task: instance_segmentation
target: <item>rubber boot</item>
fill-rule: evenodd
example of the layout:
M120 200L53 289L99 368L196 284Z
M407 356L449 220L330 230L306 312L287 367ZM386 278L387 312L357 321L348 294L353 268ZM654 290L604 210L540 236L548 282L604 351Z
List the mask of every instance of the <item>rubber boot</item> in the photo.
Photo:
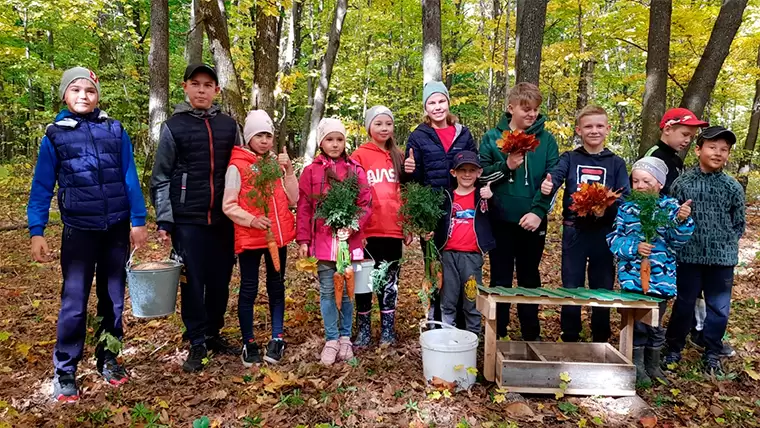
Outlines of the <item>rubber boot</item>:
M356 320L357 334L352 344L356 347L366 347L370 345L371 339L371 312L362 313L357 311L356 314Z
M662 381L667 385L668 383L667 379L665 375L660 366L661 362L661 352L662 348L654 348L646 347L644 355L645 368L648 375L652 380L656 379Z
M388 311L381 311L381 333L380 344L392 344L396 342L395 325L395 310Z
M636 381L637 385L646 386L650 386L652 381L647 372L645 364L645 347L634 347L633 357L633 361L636 369Z

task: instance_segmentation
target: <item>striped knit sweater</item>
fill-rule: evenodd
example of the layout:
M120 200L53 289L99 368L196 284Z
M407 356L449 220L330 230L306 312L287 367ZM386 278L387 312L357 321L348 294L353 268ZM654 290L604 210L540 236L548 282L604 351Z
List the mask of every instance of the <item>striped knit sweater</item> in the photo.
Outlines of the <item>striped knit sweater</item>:
M692 216L697 224L692 237L679 251L677 257L679 262L704 265L735 266L738 262L738 242L745 230L745 199L743 189L735 179L721 171L710 173L703 172L698 167L688 170L675 180L671 188L671 195L682 203L691 198L692 202Z

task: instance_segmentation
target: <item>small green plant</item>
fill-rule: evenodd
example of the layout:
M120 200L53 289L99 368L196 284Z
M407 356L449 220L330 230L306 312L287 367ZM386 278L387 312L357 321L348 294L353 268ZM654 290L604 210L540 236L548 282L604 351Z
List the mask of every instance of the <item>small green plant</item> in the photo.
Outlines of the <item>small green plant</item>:
M144 421L144 428L159 428L165 426L158 423L160 415L155 413L154 411L147 407L141 402L137 404L132 408L130 413L131 419L133 424L137 424Z
M359 357L354 357L347 361L347 364L353 368L355 368L359 366L360 362L358 358Z
M410 398L406 404L405 405L405 409L408 413L415 412L415 414L419 414L420 410L418 406L418 402L414 401Z
M112 414L109 408L105 407L100 409L88 412L79 420L81 418L78 418L78 422L82 422L89 421L96 425L101 425L105 423L110 420Z
M456 424L456 428L469 428L471 427L470 423L465 419L467 418L462 417L458 423Z
M208 417L207 416L203 416L199 418L198 418L193 421L192 427L195 428L209 428L210 426L210 421Z
M245 416L242 421L243 421L243 426L246 428L257 428L261 427L263 420L260 415L257 415L252 417L250 416Z
M396 390L393 395L395 399L396 398L401 398L405 393L405 391L400 389L398 390ZM760 407L760 404L758 404L758 407ZM757 401L760 402L760 400Z
M578 413L578 407L572 403L565 401L557 403L557 406L562 413L566 415L577 415Z
M123 348L123 343L115 336L108 332L102 332L99 341L99 343L103 345L104 349L105 349L115 354L119 355Z
M285 407L297 407L304 404L305 400L301 397L301 393L300 389L294 389L292 393L286 394L285 395L281 394L279 402L274 406L275 409Z

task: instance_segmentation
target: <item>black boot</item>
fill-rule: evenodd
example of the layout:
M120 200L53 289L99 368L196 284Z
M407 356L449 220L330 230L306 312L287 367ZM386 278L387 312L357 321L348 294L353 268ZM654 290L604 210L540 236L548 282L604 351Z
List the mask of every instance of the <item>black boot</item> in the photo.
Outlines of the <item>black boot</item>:
M396 342L395 325L395 310L391 310L393 311L381 312L381 333L380 344L392 344Z
M652 380L658 380L663 382L667 385L668 383L665 375L660 366L661 364L661 352L662 348L654 348L646 347L644 355L645 368L647 373Z
M634 347L633 358L633 362L635 366L636 370L636 384L645 387L651 386L652 381L647 372L645 361L645 351L644 347Z
M371 339L371 312L364 313L356 312L356 323L357 333L353 342L354 347L366 347L370 345Z

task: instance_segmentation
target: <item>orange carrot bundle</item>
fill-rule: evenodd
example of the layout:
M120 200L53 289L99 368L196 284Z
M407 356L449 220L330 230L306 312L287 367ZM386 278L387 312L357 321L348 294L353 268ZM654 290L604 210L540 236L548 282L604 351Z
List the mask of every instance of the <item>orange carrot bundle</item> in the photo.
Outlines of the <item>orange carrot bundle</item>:
M267 245L273 264L274 268L276 272L280 272L281 265L279 255L279 249L278 247L271 229L267 229L266 235Z
M343 289L344 289L345 281L344 275L339 273L336 271L333 275L334 286L334 290L336 302L336 306L339 311L342 305Z
M502 133L502 138L497 140L496 144L504 154L534 152L539 145L539 140L532 134L528 134L521 130L513 131L507 130Z
M355 289L354 272L352 266L346 266L344 277L345 277L347 293L349 297L349 299L353 301L355 295L354 291Z
M650 261L648 257L642 257L640 272L642 288L643 293L645 294L649 291L651 272L651 266Z
M436 270L435 275L437 283L437 288L440 290L442 288L443 280L442 266L440 262L436 262L435 265Z
M573 203L569 208L582 217L588 216L592 214L597 217L603 216L606 209L613 204L621 196L621 192L616 192L599 183L582 183L579 190L571 195Z

